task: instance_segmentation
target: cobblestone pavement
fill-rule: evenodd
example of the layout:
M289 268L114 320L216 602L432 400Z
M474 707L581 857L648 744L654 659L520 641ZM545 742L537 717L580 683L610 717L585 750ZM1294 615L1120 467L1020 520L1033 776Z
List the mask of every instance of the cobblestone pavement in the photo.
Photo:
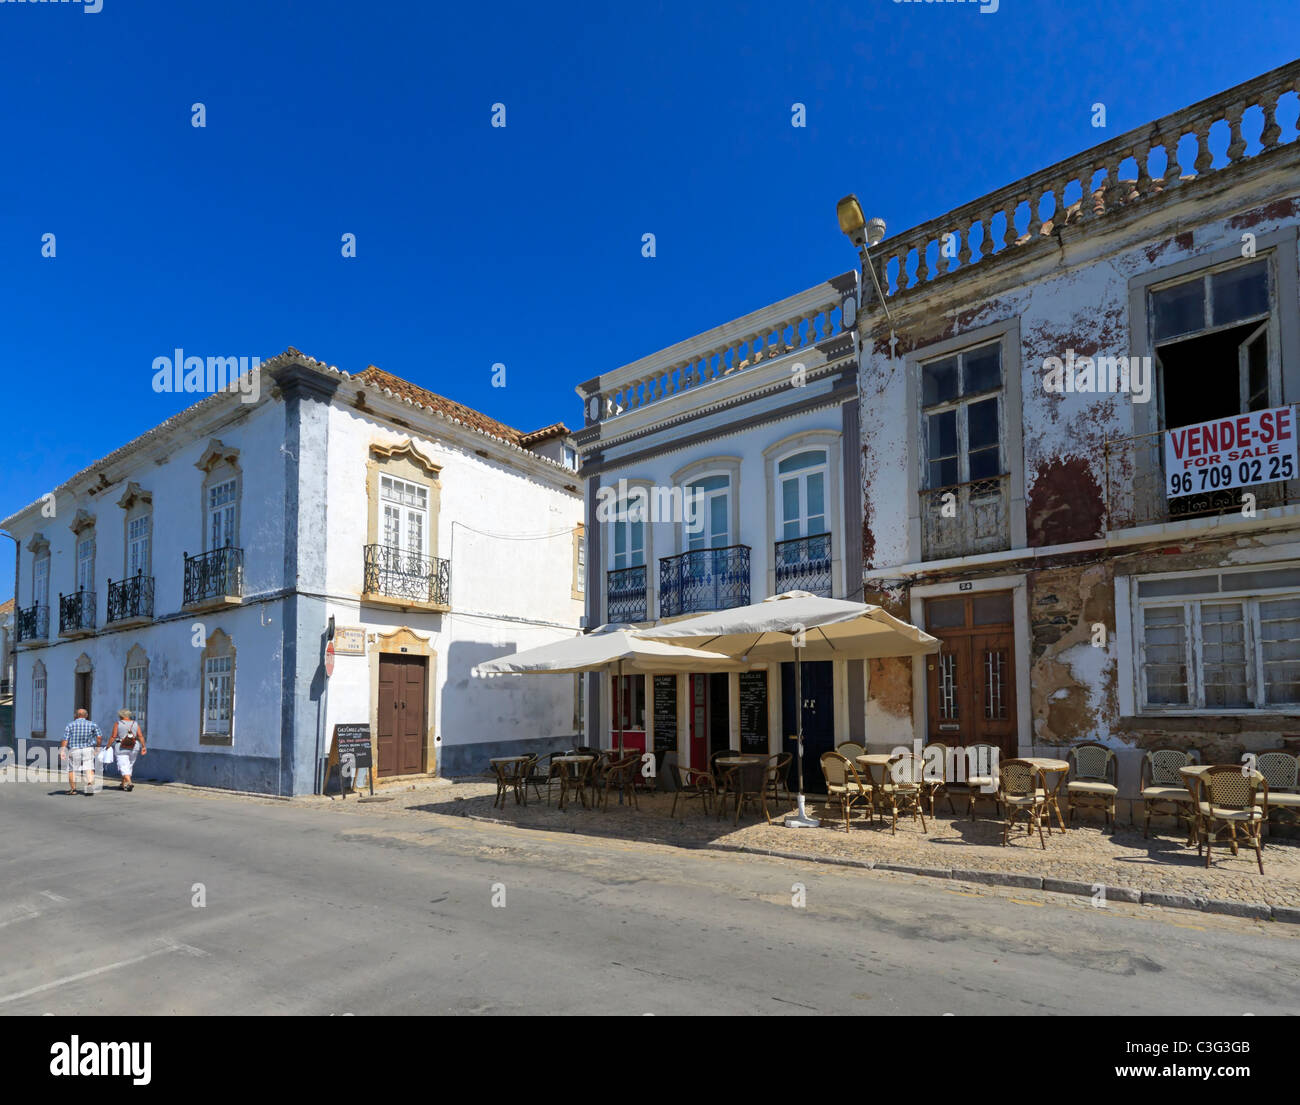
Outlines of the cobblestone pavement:
M1151 839L1121 821L1118 832L1102 831L1100 815L1082 814L1064 835L1058 830L1046 838L1046 851L1020 827L1007 847L1001 845L1002 827L988 804L981 804L976 821L948 814L941 798L938 817L926 818L927 830L909 817L900 820L896 835L891 835L888 821L855 821L847 835L839 818L814 799L807 800L811 815L828 817L821 829L790 829L746 811L738 823L703 813L698 800L679 804L677 818L669 817L672 795L640 795L638 810L617 804L617 795L610 795L608 810L584 809L575 802L562 812L557 806L558 789L552 792L550 805L532 795L525 807L508 795L503 808L494 808L495 784L489 781L459 780L424 789L379 792L383 803L332 802L336 810L348 806L370 812L382 808L396 816L411 817L432 813L490 818L522 827L689 846L713 843L804 855L945 869L1006 872L1069 882L1292 908L1300 908L1300 840L1273 835L1264 839L1264 876L1258 873L1253 849L1243 848L1234 858L1226 844L1215 848L1213 866L1208 869L1170 817L1153 819ZM790 808L771 809L774 819Z

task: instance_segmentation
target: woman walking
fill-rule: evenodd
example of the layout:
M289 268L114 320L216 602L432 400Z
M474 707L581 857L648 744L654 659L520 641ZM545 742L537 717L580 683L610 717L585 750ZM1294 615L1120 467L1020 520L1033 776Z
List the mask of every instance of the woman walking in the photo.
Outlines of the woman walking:
M119 789L126 791L133 790L132 772L137 756L147 754L142 726L133 719L132 711L122 708L119 712L119 721L115 724L110 737L110 746L116 745L116 759L117 767L122 779Z

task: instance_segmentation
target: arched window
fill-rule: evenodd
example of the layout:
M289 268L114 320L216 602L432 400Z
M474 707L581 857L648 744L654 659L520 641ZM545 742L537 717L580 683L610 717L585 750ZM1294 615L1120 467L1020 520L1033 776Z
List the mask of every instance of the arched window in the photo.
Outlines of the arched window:
M127 655L124 671L124 706L132 712L134 719L143 727L145 723L148 707L148 693L149 663L147 655L141 646L135 644Z
M200 744L229 746L233 743L233 724L236 656L233 642L222 630L216 629L209 636L203 654L201 720Z
M46 693L47 685L46 670L44 664L39 660L34 663L32 674L32 695L31 722L32 738L43 737L46 731Z
M827 453L822 449L800 451L778 462L777 470L780 541L825 534L829 530L826 499L827 479Z

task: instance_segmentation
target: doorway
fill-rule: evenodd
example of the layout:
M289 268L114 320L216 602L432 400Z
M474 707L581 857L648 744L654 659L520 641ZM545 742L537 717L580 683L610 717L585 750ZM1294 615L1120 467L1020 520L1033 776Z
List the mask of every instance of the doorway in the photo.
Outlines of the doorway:
M1001 758L1014 758L1018 751L1012 592L1008 592L928 599L925 606L926 630L941 641L940 653L925 657L926 670L928 739L955 748L984 743L997 746Z
M74 701L74 710L86 709L88 715L93 717L92 706L93 671L76 671L75 676Z
M698 673L690 676L690 767L707 768L710 754L730 749L730 715L729 678L727 673Z
M825 752L834 750L833 662L829 661L802 662L800 677L802 700L804 789L806 793L826 794L826 785L819 758ZM792 756L788 781L791 791L798 790L798 743L796 739L796 715L795 666L793 661L781 664L783 750Z
M424 772L424 748L426 728L427 657L384 654L379 657L377 738L378 748L378 777L386 777Z

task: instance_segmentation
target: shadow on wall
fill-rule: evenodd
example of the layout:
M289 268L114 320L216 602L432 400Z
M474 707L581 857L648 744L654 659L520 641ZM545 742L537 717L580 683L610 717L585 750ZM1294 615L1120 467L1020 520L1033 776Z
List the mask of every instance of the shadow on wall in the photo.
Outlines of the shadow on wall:
M488 772L490 759L495 756L566 750L579 742L574 730L574 675L544 674L475 678L471 672L477 664L521 651L519 642L493 643L460 640L451 645L446 656L447 671L441 710L439 774L447 778Z

